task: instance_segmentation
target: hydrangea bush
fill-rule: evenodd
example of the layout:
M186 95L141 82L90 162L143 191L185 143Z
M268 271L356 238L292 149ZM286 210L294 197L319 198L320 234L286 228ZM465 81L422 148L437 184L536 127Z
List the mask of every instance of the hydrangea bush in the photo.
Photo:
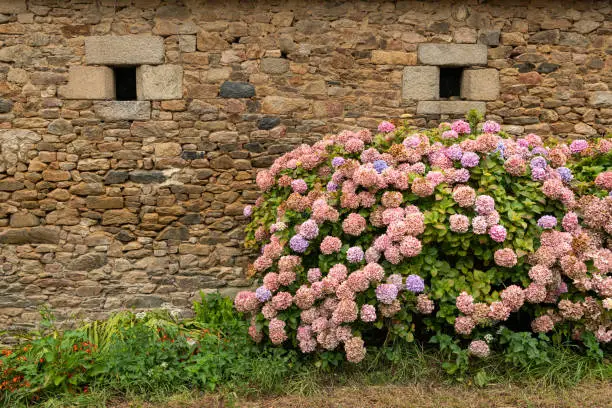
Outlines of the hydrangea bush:
M261 251L250 270L263 278L257 290L240 292L235 299L235 308L252 316L249 333L257 343L267 337L272 343L298 347L305 353L343 350L348 361L359 362L365 357L367 342L391 336L411 341L416 337L426 340L437 332L449 333L470 343L469 355L484 357L490 352L486 341L502 324L539 333L554 331L565 338L592 335L602 344L612 341L612 253L610 249L612 229L612 140L577 140L547 148L535 133L516 140L501 132L499 124L487 120L478 132L476 122L459 120L424 132L382 121L376 135L367 130L344 131L312 145L303 145L277 159L269 169L258 172L256 182L263 193L254 206L245 207L244 215L253 218L247 229L247 245Z

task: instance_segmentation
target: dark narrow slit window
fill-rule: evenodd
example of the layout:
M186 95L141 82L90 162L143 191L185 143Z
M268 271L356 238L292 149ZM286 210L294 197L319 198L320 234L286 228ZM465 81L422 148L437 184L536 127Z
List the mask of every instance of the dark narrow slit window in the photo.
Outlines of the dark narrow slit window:
M115 84L116 100L124 101L137 99L136 84L136 67L114 67L113 69Z
M459 97L460 95L461 86L462 68L440 68L440 85L439 89L440 93L438 97L443 98Z

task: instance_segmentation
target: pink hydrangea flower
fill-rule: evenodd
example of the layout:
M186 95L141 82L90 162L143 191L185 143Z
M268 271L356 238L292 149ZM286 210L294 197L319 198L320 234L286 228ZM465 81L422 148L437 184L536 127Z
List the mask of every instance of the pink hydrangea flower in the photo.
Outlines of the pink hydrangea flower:
M506 238L507 234L506 228L498 224L493 226L489 229L489 235L494 241L499 242L504 242Z
M378 126L378 131L383 133L387 133L392 132L395 130L395 125L387 121L382 121Z
M499 250L495 251L494 256L494 260L496 265L504 267L514 267L517 263L517 257L514 251L510 248L499 249Z
M451 125L452 130L458 133L459 134L469 134L471 131L470 125L466 122L462 120L458 120L454 122Z

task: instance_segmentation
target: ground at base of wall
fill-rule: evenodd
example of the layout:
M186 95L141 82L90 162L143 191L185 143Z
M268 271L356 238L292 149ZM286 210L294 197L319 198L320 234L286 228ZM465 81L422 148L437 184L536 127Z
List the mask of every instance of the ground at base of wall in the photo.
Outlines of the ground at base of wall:
M527 387L509 384L495 385L481 388L433 383L421 383L403 386L347 386L329 390L323 390L314 396L299 396L293 395L255 399L245 399L233 400L216 396L194 399L188 395L178 396L161 403L144 403L136 401L111 403L107 406L118 408L159 408L163 407L174 408L219 407L270 408L276 407L295 408L386 407L454 408L529 407L550 408L591 407L608 407L612 397L612 388L607 382L589 382L580 384L573 388L556 388L533 384Z

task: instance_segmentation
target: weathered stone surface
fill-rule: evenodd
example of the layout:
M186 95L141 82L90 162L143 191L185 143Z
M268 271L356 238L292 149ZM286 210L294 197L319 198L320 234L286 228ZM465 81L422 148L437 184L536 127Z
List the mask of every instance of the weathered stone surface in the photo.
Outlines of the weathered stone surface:
M21 129L0 129L0 171L5 171L10 168L14 168L19 162L27 163L29 154L34 148L36 143L40 141L43 138L37 133L29 130ZM2 181L0 181L0 185L2 185Z
M157 239L160 240L176 240L181 241L188 240L190 236L189 231L186 227L181 226L179 227L169 227L160 233Z
M31 228L11 229L0 232L0 244L11 244L15 245L32 244L58 244L60 239L59 229L47 227L35 227Z
M105 190L104 186L100 183L88 183L82 182L75 185L71 186L69 190L71 194L82 196L99 195L104 194Z
M560 66L561 65L550 63L540 63L537 68L537 72L546 74L549 73L556 71Z
M61 97L68 99L115 99L115 83L112 69L104 66L71 66L68 75L68 84L59 87L58 92Z
M242 82L236 82L226 81L221 85L220 90L220 97L225 98L250 98L255 96L255 89L253 85L248 83Z
M126 181L129 177L129 173L126 171L111 170L105 175L104 182L106 184L120 184Z
M2 0L0 3L0 13L5 14L15 14L22 13L27 11L27 6L25 0Z
M415 65L417 61L415 53L410 53L398 51L393 51L373 50L372 53L371 60L373 64L390 65Z
M483 44L443 44L431 43L429 44L419 44L418 49L418 60L420 64L428 65L449 66L462 66L487 65L487 47Z
M118 36L91 36L85 38L85 60L87 64L92 65L155 65L164 63L164 47L163 38L158 36L144 35L122 35Z
M71 261L67 266L67 269L75 271L90 271L94 269L97 269L103 266L107 263L107 258L106 254L98 253L89 253L80 256Z
M129 176L130 181L142 184L161 183L165 181L166 177L163 172L159 171L136 170L130 173Z
M257 125L258 129L264 130L268 130L273 128L277 126L281 123L281 119L277 117L272 117L268 116L262 118L258 120Z
M498 46L500 42L500 30L480 30L478 36L478 42L490 46Z
M17 213L11 214L10 221L10 226L14 228L31 227L39 225L39 219L33 214L28 212L24 213L20 212L21 213Z
M307 109L310 105L308 101L304 99L290 98L283 97L279 96L266 96L263 101L262 108L263 113L278 114L286 114L294 111Z
M439 98L439 90L440 72L438 67L434 66L413 66L411 67L405 67L403 71L402 90L402 98L405 101L420 100L435 100Z
M417 113L429 115L433 114L436 115L442 114L461 115L467 113L470 109L475 109L482 113L486 113L486 106L485 102L469 101L420 101L417 105Z
M119 209L123 208L124 202L122 197L116 197L94 196L88 196L86 202L88 208L95 209Z
M0 113L7 113L11 111L13 106L13 102L9 100L4 99L0 99Z
M560 34L559 30L547 30L538 32L534 34L529 37L528 42L534 44L557 44L560 38Z
M62 118L60 118L53 121L48 125L47 130L50 133L56 135L62 135L72 133L73 129L71 122Z
M287 59L281 58L265 58L261 60L261 66L260 68L262 72L273 74L281 74L287 72L289 69L289 63Z
M496 100L499 96L500 91L499 76L498 70L494 69L465 69L462 74L461 87L461 96L469 100Z
M179 65L172 65L168 64L156 66L146 65L139 66L136 70L137 92L137 96L139 100L163 100L180 99L183 95L183 68Z
M122 209L120 210L108 210L104 212L102 219L102 225L113 225L134 224L138 224L138 215L126 209Z
M24 188L25 186L23 182L16 180L12 178L10 178L6 179L0 180L0 191L8 191L10 192L20 190Z
M99 117L103 120L109 121L128 120L146 120L150 119L151 113L151 105L149 101L101 101L94 103L94 110Z
M589 104L595 107L612 107L612 91L597 91L592 94L589 98Z

